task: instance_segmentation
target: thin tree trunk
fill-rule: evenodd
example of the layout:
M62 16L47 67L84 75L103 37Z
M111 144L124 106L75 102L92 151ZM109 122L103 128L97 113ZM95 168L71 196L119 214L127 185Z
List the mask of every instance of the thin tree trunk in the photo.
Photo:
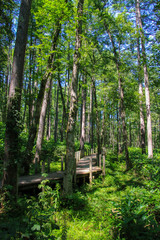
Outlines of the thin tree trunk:
M64 97L61 84L60 78L58 78L59 84L59 88L62 102L63 108L62 119L62 123L60 131L61 135L61 141L62 143L65 135L64 131L66 131L66 125L68 117L67 113L66 112L65 100Z
M131 168L132 166L131 160L129 159L128 144L127 129L126 131L125 115L124 98L124 93L122 84L122 80L120 72L120 63L119 59L115 46L114 41L108 28L106 23L104 21L104 23L106 30L107 31L111 41L113 49L114 57L116 65L118 77L118 81L119 91L120 100L121 116L123 131L123 145L125 150L126 164L126 168L127 170Z
M51 137L51 116L50 112L51 108L52 94L52 89L50 89L49 97L48 101L48 105L47 112L48 110L47 119L47 128L46 135L47 141L49 141Z
M143 88L141 78L140 69L141 71L140 60L140 50L139 37L137 37L137 50L138 66L138 75L139 91L139 100L140 116L140 145L142 149L142 154L145 154L146 153L145 144L145 126L143 110L143 103L142 105L143 97ZM138 13L136 10L136 26L138 31L138 24L139 26L138 19Z
M55 29L54 36L52 44L52 50L51 48L52 53L50 56L48 60L48 64L46 72L43 77L41 83L40 89L38 95L36 103L36 107L33 118L33 121L29 131L29 135L27 144L25 157L24 162L24 174L27 175L28 175L29 171L29 168L32 161L32 151L38 128L39 121L42 104L44 96L46 82L49 81L49 80L51 76L51 72L50 70L54 68L55 70L55 66L53 67L54 64L55 50L57 46L59 36L61 29L61 24L58 22Z
M81 123L81 130L80 145L81 153L81 157L84 157L84 148L85 138L86 130L85 132L86 128L85 130L86 118L86 76L83 76L83 82L84 86L82 88L82 108Z
M21 2L19 18L18 23L17 33L15 47L13 61L13 66L11 79L9 91L7 111L6 127L5 144L5 148L4 169L3 174L2 187L10 184L13 188L9 190L15 197L18 191L17 182L17 162L19 158L19 136L20 128L19 124L20 116L21 96L23 83L23 76L24 62L25 54L27 39L28 28L31 5L32 0L22 0Z
M83 6L84 0L80 0L78 1L77 14L77 21L76 34L75 51L73 59L72 83L71 88L71 93L70 108L68 122L67 128L66 147L66 162L64 180L63 184L64 188L64 193L67 195L72 193L73 191L73 184L74 176L76 169L76 165L74 147L74 142L75 122L77 113L78 95L77 97L78 79L78 72L80 56L81 41L82 27Z
M98 106L96 93L96 89L95 82L94 78L92 78L93 88L93 92L95 104L96 114L96 126L97 142L98 150L97 155L99 156L101 153L101 145L100 130L100 122L99 115ZM99 159L98 160L99 162Z
M40 160L40 156L42 147L43 137L44 137L45 123L47 108L48 101L49 99L49 95L51 90L52 84L52 79L51 76L49 80L48 78L45 88L45 91L43 100L42 105L40 116L39 125L37 140L36 145L36 151L34 161L37 166L37 162L39 165ZM37 168L35 171L37 172Z
M90 104L88 104L87 111L87 127L86 132L87 130L86 135L86 142L90 143L90 123L91 113L90 108ZM88 95L90 93L90 89L88 87Z
M145 41L142 22L141 18L140 7L140 5L139 0L136 0L136 11L138 19L138 22L140 30L141 42L142 49L143 63L144 74L145 92L146 102L147 120L147 130L148 148L148 158L153 158L153 152L152 135L152 129L151 118L150 103L150 99L149 84L149 80L147 66L147 59L145 49Z
M90 141L91 147L93 150L94 136L94 116L93 107L94 103L93 98L93 83L90 88L90 117L91 115L90 120Z
M59 98L59 80L57 83L57 90L56 101L56 105L55 118L54 133L54 141L57 142L57 138L58 124L58 112ZM58 74L58 79L60 79L59 72Z
M119 103L118 110L118 154L121 154L122 152L121 135L122 137L121 124L121 110L120 105Z

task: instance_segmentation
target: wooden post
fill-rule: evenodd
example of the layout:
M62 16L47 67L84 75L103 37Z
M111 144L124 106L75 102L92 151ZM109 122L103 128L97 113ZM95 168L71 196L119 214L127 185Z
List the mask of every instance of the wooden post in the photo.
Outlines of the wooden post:
M92 182L92 156L90 156L89 169L89 181L91 185Z
M73 175L73 186L76 187L76 158L75 160L75 167Z
M104 177L105 175L105 153L103 156L103 170L102 173Z
M61 171L63 171L63 156L61 156Z
M75 152L75 153L76 165L78 163L77 152Z
M99 154L99 166L101 169L101 154Z

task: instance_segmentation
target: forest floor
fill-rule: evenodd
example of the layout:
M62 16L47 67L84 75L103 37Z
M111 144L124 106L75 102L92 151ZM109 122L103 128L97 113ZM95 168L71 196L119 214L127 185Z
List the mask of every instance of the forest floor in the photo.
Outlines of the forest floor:
M71 240L116 240L120 239L127 240L137 240L141 239L148 240L160 240L160 197L159 178L160 154L151 163L144 157L134 151L131 155L134 159L134 168L126 173L123 157L117 161L115 156L108 154L106 160L106 178L100 177L94 180L92 184L86 184L76 189L73 195L66 198L61 196L59 184L53 191L45 181L39 186L45 190L35 197L24 197L19 199L19 208L14 209L12 213L2 213L0 216L0 235L2 240L11 239L26 239Z

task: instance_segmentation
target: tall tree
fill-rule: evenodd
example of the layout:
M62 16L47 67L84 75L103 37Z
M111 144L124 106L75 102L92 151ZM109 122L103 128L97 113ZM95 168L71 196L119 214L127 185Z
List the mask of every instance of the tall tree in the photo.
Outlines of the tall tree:
M37 172L37 162L39 165L40 160L40 156L41 152L43 139L44 135L45 126L45 122L47 110L47 105L49 101L49 98L52 86L52 76L49 77L47 81L45 87L45 91L42 104L40 116L39 123L38 133L37 137L36 146L36 151L34 160L35 164L35 172Z
M112 44L114 56L114 58L116 65L118 77L119 92L120 100L121 116L123 131L123 143L125 151L126 161L126 168L129 169L133 166L132 165L130 158L129 160L128 144L127 129L126 130L125 114L124 97L124 92L123 87L121 74L120 69L120 65L121 65L120 61L115 45L113 38L105 21L104 24L110 38Z
M137 36L137 50L138 66L138 75L139 91L139 101L140 117L140 143L142 150L143 155L145 152L146 154L145 145L145 124L144 120L143 107L142 103L143 99L143 87L141 79L141 71L140 54L140 49L139 36ZM138 13L136 10L136 24L137 30L138 32L138 27L139 23L138 18Z
M82 97L81 112L81 129L80 144L81 153L81 157L84 157L84 150L85 136L86 130L85 126L86 122L86 75L83 76L82 92Z
M152 128L151 119L150 102L150 98L149 85L149 81L147 65L147 60L145 48L145 39L144 35L142 22L141 18L140 5L139 0L136 0L136 11L138 19L138 22L140 30L141 42L142 51L143 63L144 74L145 92L146 102L147 120L147 131L148 149L148 158L153 158L153 152L152 135Z
M20 115L21 97L23 82L23 73L25 53L26 47L29 18L32 0L22 0L21 3L18 23L14 54L13 61L13 66L10 86L9 91L7 110L6 128L5 143L5 150L4 167L2 184L3 188L6 185L11 185L12 187L11 191L15 196L18 192L17 185L17 168L19 156L19 143L20 121Z
M77 18L76 33L75 50L73 60L72 82L71 85L71 93L70 106L68 122L67 128L66 145L67 143L66 150L66 162L64 180L63 184L64 188L64 192L67 196L67 194L71 194L73 191L73 186L74 176L76 169L75 153L74 148L74 140L75 124L77 112L78 96L77 97L78 79L78 74L80 55L80 51L82 39L81 33L82 35L82 26L83 8L84 0L80 0L78 1L77 12Z
M28 143L27 141L26 152L24 162L24 174L27 175L28 175L31 162L32 162L32 151L34 144L34 143L38 129L39 122L41 110L42 105L44 97L46 86L50 85L47 83L50 82L51 75L54 65L55 51L57 47L59 36L61 29L61 25L58 18L55 28L55 30L53 36L51 51L51 55L49 56L48 61L47 69L42 79L40 88L37 99L35 106L36 105L33 118L32 124L29 130Z

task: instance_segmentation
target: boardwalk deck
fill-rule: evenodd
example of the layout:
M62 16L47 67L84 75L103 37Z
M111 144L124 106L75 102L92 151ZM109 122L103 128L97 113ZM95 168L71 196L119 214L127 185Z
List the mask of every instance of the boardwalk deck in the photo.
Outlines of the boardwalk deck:
M42 177L41 174L38 174L30 176L23 176L19 177L18 182L18 186L19 190L22 190L34 188L38 186L41 182L42 180L46 179L52 182L61 182L63 181L64 171L58 171L56 172L48 173L46 178ZM89 166L89 162L90 156L86 156L79 161L76 168L76 177L77 179L90 177L89 176L90 171ZM92 174L94 175L98 175L102 173L102 172L101 168L96 166L96 154L92 154L92 160L93 158L92 165ZM1 188L1 183L0 186Z

